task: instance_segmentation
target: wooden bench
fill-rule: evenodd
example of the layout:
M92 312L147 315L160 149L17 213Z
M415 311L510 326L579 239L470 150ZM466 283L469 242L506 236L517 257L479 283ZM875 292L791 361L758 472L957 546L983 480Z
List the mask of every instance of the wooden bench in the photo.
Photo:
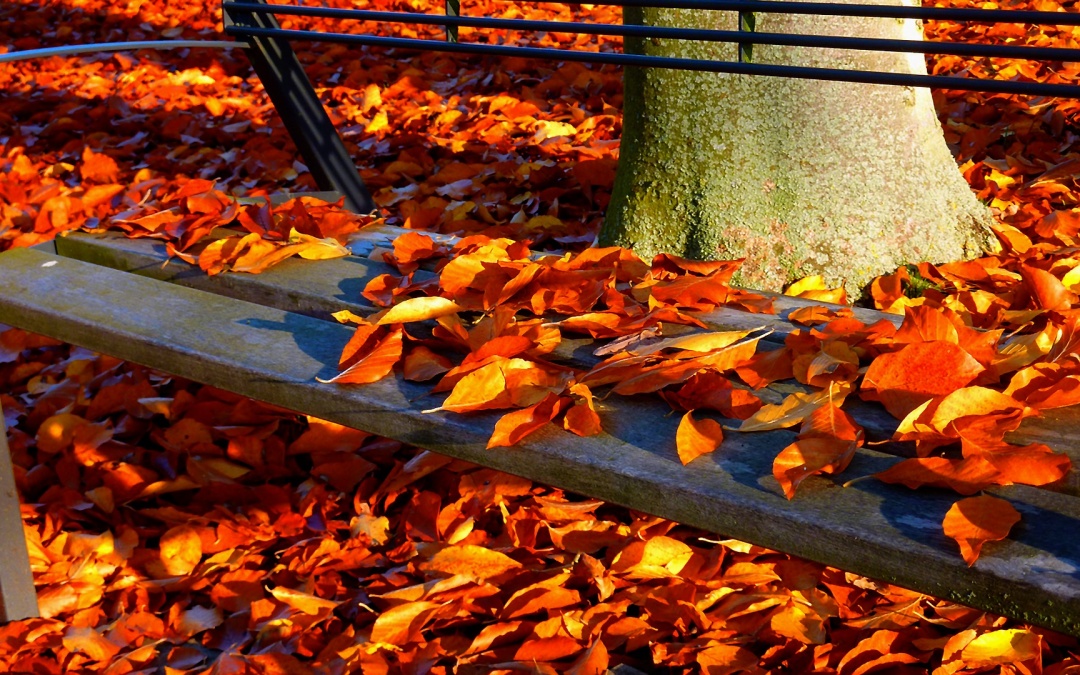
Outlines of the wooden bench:
M722 451L683 467L673 443L678 419L661 400L623 400L603 407L604 434L584 439L551 427L512 448L492 452L485 447L498 414L421 413L436 406L427 388L394 376L364 387L343 387L317 382L331 376L352 330L329 319L329 313L346 308L363 315L373 310L354 301L367 280L393 269L360 255L320 262L288 261L263 274L207 276L183 262L167 259L163 246L153 241L77 234L37 248L0 253L0 323L22 328L300 412L895 584L1075 635L1080 635L1080 493L1073 482L1052 490L1013 486L989 491L1011 501L1025 517L1006 541L988 547L974 567L968 567L941 531L941 519L957 495L933 490L913 491L868 479L843 488L839 483L878 472L901 460L897 455L862 447L841 479L808 478L795 501L786 500L771 473L772 458L795 437L790 430L728 435ZM339 137L310 131L327 117L290 48L270 22L235 31L251 41L249 55L322 188L340 191L353 208L365 211L370 199ZM8 452L0 446L0 533L7 547L0 558L0 621L36 615ZM1015 441L1043 441L1080 461L1076 413L1064 409L1025 425L1010 438ZM776 316L717 310L704 318L709 325L723 329L771 325L775 342L794 329L784 318L791 310L814 303L778 297ZM857 420L877 439L890 435L896 423L874 404L852 405ZM583 341L564 344L560 358L583 367L593 361L591 345ZM232 12L233 25L270 21L269 14ZM900 318L857 308L863 321ZM789 390L778 384L762 394L777 400ZM393 230L367 235L384 244Z

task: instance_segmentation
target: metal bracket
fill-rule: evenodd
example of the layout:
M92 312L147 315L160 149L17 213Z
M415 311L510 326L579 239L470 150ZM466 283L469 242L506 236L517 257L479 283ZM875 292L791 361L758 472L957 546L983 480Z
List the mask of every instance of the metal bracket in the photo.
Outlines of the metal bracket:
M244 38L248 44L247 55L287 130L297 146L320 190L339 192L344 195L346 207L358 213L370 213L378 210L357 170L354 161L336 130L289 42L277 37L248 35ZM222 8L227 33L230 26L280 29L274 15L233 9ZM262 5L266 0L257 0Z

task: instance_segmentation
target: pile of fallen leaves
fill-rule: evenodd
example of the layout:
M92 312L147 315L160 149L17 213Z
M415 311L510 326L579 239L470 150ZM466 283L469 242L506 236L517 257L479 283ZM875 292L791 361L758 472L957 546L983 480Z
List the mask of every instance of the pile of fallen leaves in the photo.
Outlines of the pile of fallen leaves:
M616 665L711 672L1073 672L1080 669L1075 640L664 521L301 416L10 329L0 333L0 387L43 617L0 627L0 660L7 672L600 672ZM776 350L758 350L763 332L662 333L720 306L768 313L771 299L728 286L735 264L638 259L626 250L591 248L615 173L622 87L618 70L573 64L402 54L322 46L300 53L390 224L413 229L375 256L398 270L369 282L363 297L383 310L370 317L340 316L357 327L336 382L364 384L398 370L448 393L442 410L506 409L491 446L513 444L552 421L581 436L601 431L593 390L622 395L658 393L685 416L675 443L685 463L722 445L723 431L708 409L749 430L802 425L798 440L777 457L773 473L790 498L806 474L839 472L866 435L841 407L846 396L880 401L901 423L895 440L914 444L915 455L879 477L911 486L947 487L969 496L991 485L1059 482L1069 459L1041 445L1013 446L1003 436L1037 411L1078 403L1076 292L1080 292L1074 102L973 94L938 94L943 125L973 189L999 213L1000 253L971 262L912 266L875 281L871 295L878 309L907 313L903 325L862 323L841 309L807 308L788 317L802 326ZM59 58L0 65L0 247L32 245L71 230L107 228L165 240L171 253L213 273L262 270L292 254L316 259L342 254L351 234L378 222L304 199L269 206L266 193L314 188L240 51L189 50ZM88 2L9 3L0 8L0 50L114 40L220 37L220 18L198 2ZM936 25L936 37L1076 46L1076 28ZM1042 66L941 57L933 70L1076 83L1077 64ZM997 532L971 534L981 512L1008 523L994 497L964 499L944 524L970 562ZM612 8L492 3L468 13L617 22ZM565 334L612 340L601 362L573 369L548 358ZM506 34L500 39L588 49L616 49L617 40L548 34L535 38ZM778 404L765 404L752 390L791 377L803 388ZM817 301L845 301L841 293L809 278L787 292ZM385 8L427 11L425 2L385 3ZM1016 7L1055 10L1060 5L1036 0ZM415 333L419 321L434 325L430 339Z
M0 334L1 397L27 520L26 532L43 617L0 626L0 659L7 672L169 672L246 673L514 671L596 673L623 663L640 669L701 667L703 671L862 673L903 666L898 672L977 672L1001 666L1018 673L1062 673L1079 666L1075 640L736 541L720 541L700 531L313 419L9 329Z

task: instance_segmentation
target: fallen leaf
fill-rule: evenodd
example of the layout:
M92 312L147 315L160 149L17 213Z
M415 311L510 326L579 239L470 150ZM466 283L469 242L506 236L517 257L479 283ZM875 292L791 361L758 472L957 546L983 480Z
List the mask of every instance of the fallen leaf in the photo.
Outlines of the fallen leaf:
M692 411L688 411L682 418L678 427L676 438L677 451L681 462L685 465L704 454L712 453L720 446L723 440L723 432L720 424L710 419L694 420Z
M423 297L406 299L390 308L378 321L378 325L384 325L394 323L406 323L429 320L461 311L464 309L451 300L438 296Z
M160 558L167 572L172 575L181 576L189 574L201 562L202 552L202 542L198 532L195 528L187 525L180 525L170 529L162 535L159 546L160 550Z
M1010 503L1002 499L986 495L959 500L953 504L946 515L943 524L945 534L959 543L962 556L969 566L973 565L978 558L984 544L989 541L997 541L1005 539L1011 529L1020 519L1020 515ZM989 639L985 647L976 651L980 655L986 657L1001 645L998 638Z

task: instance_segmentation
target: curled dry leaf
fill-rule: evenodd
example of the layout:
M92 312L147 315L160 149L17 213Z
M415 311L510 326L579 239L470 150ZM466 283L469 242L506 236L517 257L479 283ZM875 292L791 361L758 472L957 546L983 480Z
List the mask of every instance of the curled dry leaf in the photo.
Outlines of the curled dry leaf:
M569 400L554 393L549 393L543 400L531 406L503 415L496 424L494 431L487 444L487 448L514 446L527 436L537 431L550 422L569 404Z
M752 432L786 428L800 424L816 410L827 403L840 406L850 389L844 386L836 386L813 392L796 392L788 395L781 403L763 406L756 413L744 420L740 426L732 429L741 432Z
M704 454L712 453L720 446L723 440L723 433L721 425L714 420L708 419L695 420L692 411L688 411L682 418L678 427L676 438L677 451L680 461L685 465Z
M589 387L583 384L577 383L571 386L569 391L576 400L573 405L568 408L563 419L563 425L565 429L579 436L586 437L602 433L602 426L600 418L596 410L592 393Z
M970 567L978 558L984 544L989 541L998 541L1006 538L1013 525L1020 521L1020 515L1008 501L987 495L959 500L950 508L943 522L944 531L947 536L957 541L962 555Z
M393 328L374 345L369 352L336 376L326 380L317 377L319 382L341 384L368 384L381 380L392 372L395 365L401 358L403 346L403 331L399 325ZM367 327L359 326L356 332L365 331Z
M821 473L833 474L842 472L849 464L857 447L856 442L836 438L818 437L800 439L784 448L776 457L773 464L773 474L788 499L793 499L798 486L809 476Z

